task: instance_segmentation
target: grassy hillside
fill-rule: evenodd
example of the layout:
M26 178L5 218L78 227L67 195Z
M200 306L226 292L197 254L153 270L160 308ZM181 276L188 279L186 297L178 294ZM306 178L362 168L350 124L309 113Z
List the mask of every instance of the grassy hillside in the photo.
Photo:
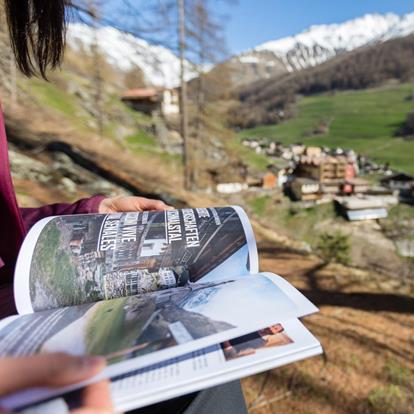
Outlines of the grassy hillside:
M319 93L335 91L363 90L380 86L392 80L397 80L402 83L414 81L414 35L403 38L394 39L384 43L358 49L353 52L342 54L320 65L288 74L258 81L244 87L237 91L236 95L240 102L240 106L229 112L229 120L233 126L244 128L251 128L259 125L279 123L293 116L292 109L298 95L312 96Z
M414 84L406 84L389 86L381 88L358 91L340 92L334 94L313 96L300 99L297 105L295 117L278 125L267 125L245 130L240 133L240 137L265 137L288 144L300 141L308 145L323 145L331 147L351 148L362 154L382 162L389 162L393 168L407 172L414 173L414 140L405 140L395 137L395 133L404 121L408 112L413 109L414 103L407 98L414 92ZM315 135L314 131L322 124L329 124L329 129L324 135Z

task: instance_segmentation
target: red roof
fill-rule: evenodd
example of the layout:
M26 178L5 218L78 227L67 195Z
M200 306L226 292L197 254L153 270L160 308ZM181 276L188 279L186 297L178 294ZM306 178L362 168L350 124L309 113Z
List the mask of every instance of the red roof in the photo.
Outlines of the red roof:
M153 88L138 88L136 89L131 89L124 92L121 97L124 99L126 98L137 99L141 99L152 98L157 97L159 92L157 89Z

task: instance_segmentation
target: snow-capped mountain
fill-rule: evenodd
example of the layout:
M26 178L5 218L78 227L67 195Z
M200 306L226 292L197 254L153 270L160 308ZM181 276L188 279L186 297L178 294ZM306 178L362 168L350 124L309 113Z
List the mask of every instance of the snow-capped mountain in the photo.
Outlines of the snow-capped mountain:
M173 52L164 47L156 45L152 45L147 42L132 35L126 34L114 28L109 26L98 28L95 36L93 27L80 23L73 23L69 25L67 36L68 44L72 49L89 51L94 44L96 38L100 54L104 55L109 63L120 70L126 72L131 70L135 67L139 67L143 72L148 83L154 86L165 87L175 87L179 85L179 59ZM191 71L188 63L188 77L191 78Z
M370 14L338 24L315 25L301 33L296 35L264 43L233 58L229 61L233 70L232 77L235 84L244 84L257 80L318 65L342 53L354 50L360 47L381 42L395 38L406 36L414 32L414 13L401 16L391 13L383 15L377 14ZM109 63L116 68L126 72L138 66L143 72L149 84L165 87L176 87L179 83L179 59L172 51L164 47L150 44L146 41L124 33L112 27L102 27L97 29L96 37L93 28L81 23L74 23L69 26L67 39L69 46L75 49L90 50L96 38L101 53L105 55ZM187 78L191 79L194 75L191 69L191 65L187 63Z
M295 71L320 64L342 53L354 50L360 47L389 40L394 38L406 36L414 32L414 13L401 16L391 13L383 15L377 14L370 14L338 24L316 25L311 27L300 34L264 43L233 58L233 62L237 62L243 66L248 65L253 66L255 71L263 77L269 77L278 73Z

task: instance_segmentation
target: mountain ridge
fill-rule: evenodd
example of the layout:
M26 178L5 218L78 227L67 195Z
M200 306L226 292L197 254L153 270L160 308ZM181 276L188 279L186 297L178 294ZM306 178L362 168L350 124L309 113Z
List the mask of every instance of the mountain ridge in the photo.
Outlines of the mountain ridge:
M381 14L375 13L369 14L339 23L314 25L295 35L265 42L230 58L227 63L232 67L231 79L235 86L247 84L260 79L264 79L317 66L341 54L355 50L361 47L405 36L414 33L414 12L400 16L393 13ZM109 63L124 73L139 67L144 74L145 80L149 85L169 88L179 86L179 60L172 50L162 46L151 44L144 40L109 26L104 26L96 29L81 23L70 23L68 30L67 42L69 46L77 51L82 48L90 51L96 40L100 53L104 55ZM190 63L187 62L188 81L195 76Z
M402 16L392 13L383 14L373 13L339 23L314 25L298 34L266 42L232 57L231 61L234 69L233 77L237 85L247 84L262 78L268 78L286 73L298 71L321 64L341 54L366 46L405 36L414 33L414 13L409 13Z
M382 43L372 44L338 56L319 65L301 70L288 73L283 76L274 76L268 79L262 79L239 88L235 91L234 96L240 103L231 110L230 123L234 126L241 128L250 128L262 124L272 124L279 123L294 115L294 107L298 95L312 95L343 90L354 90L371 88L382 85L387 82L405 83L414 81L414 34L401 38L395 38Z

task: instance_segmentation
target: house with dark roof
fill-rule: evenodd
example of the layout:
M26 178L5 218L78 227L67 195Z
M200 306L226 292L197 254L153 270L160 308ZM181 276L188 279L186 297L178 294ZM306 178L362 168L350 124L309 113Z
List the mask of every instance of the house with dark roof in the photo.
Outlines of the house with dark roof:
M398 173L393 175L382 178L380 182L382 186L389 188L392 190L405 191L410 191L414 186L414 176L404 173Z
M166 116L179 113L179 97L177 89L140 88L135 89L131 89L124 92L121 96L121 100L135 110L149 115L153 114L155 112L159 112Z

